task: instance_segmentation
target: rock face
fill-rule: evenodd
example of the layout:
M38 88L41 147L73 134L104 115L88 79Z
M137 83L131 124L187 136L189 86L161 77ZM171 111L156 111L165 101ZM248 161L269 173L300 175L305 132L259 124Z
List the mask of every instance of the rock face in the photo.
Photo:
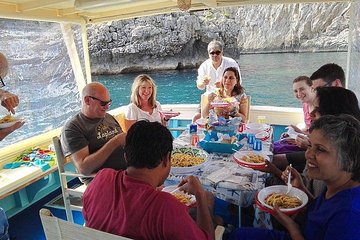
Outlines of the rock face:
M241 54L250 53L279 52L324 51L345 51L347 47L347 38L349 27L350 3L318 3L312 4L259 5L207 10L194 12L183 12L111 22L105 24L92 26L88 31L89 47L92 65L93 74L112 74L141 71L193 68L199 66L207 57L207 45L213 38L225 43L225 55L236 58Z

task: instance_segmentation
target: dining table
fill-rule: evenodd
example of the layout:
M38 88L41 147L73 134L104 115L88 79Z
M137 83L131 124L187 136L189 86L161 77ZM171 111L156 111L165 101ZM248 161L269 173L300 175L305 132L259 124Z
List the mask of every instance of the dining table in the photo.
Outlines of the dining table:
M265 187L265 182L268 174L257 170L239 165L234 159L234 153L229 153L209 152L207 161L201 167L190 173L179 173L170 171L166 184L175 184L179 182L184 178L190 175L197 176L203 185L204 189L212 193L218 198L238 206L239 212L239 226L241 226L241 207L247 207L253 204L258 191ZM262 140L262 151L254 151L252 145L247 143L247 136L236 143L242 146L238 151L242 151L247 152L251 151L267 155L271 162L273 157L273 128L269 126L267 131L268 137ZM174 148L182 147L199 148L191 144L191 137L189 131L185 130L181 135L174 139ZM255 209L254 227L270 227L271 222L269 215ZM204 138L206 130L200 128L197 133L200 140ZM247 134L246 127L241 134Z

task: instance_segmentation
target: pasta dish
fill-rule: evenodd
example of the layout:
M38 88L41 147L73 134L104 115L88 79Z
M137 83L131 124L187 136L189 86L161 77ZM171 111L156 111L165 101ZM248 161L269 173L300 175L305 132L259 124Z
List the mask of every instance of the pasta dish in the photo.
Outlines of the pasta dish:
M198 157L189 155L190 154L178 153L174 153L171 158L171 163L173 167L190 167L198 165L203 163L206 160L202 157Z
M181 193L172 193L173 196L177 198L180 202L186 205L189 205L191 200L191 197Z
M265 161L264 157L260 156L261 155L252 154L248 154L248 155L241 157L241 160L246 162L253 163L264 163Z
M295 208L301 206L302 203L300 199L296 197L290 196L283 193L273 193L266 197L265 202L266 204L272 206L273 208L276 204L279 208L284 208L286 209L291 208Z
M7 115L1 119L0 120L0 124L7 123L9 123L14 121L17 120L10 115Z

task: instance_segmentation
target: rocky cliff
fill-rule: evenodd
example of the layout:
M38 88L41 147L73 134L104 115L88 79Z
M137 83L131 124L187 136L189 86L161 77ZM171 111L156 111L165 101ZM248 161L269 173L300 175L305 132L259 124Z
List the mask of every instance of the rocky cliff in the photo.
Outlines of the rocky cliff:
M278 52L325 51L345 51L347 47L347 36L349 29L349 3L322 3L319 4L254 5L231 8L215 9L193 12L183 12L111 22L105 24L92 26L88 33L93 74L111 74L140 71L145 71L169 69L179 69L196 67L207 58L206 46L213 38L225 42L225 55L238 58L239 54L251 53Z

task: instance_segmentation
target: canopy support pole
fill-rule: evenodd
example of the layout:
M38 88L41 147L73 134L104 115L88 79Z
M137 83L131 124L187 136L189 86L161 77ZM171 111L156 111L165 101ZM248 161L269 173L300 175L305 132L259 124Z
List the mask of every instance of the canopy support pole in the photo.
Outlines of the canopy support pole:
M73 33L72 26L71 24L63 23L61 23L61 27L64 39L67 49L67 50L70 60L75 77L76 82L79 92L81 93L83 88L85 87L86 83L82 69L81 64L77 50Z

